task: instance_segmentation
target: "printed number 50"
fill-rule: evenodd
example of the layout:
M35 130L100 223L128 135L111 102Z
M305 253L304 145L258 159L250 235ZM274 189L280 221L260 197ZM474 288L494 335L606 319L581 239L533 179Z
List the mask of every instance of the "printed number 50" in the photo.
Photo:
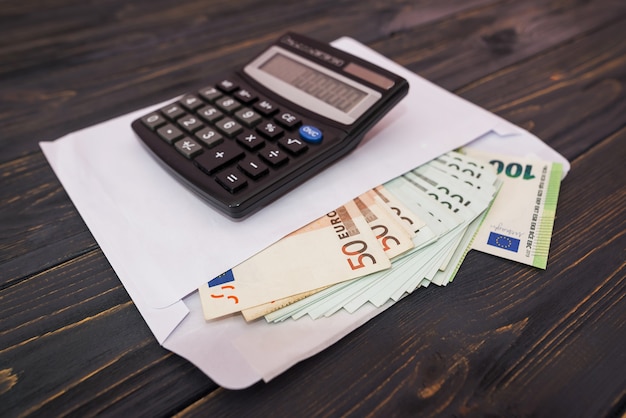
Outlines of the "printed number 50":
M365 267L365 260L370 259L372 264L376 264L376 259L370 254L364 252L367 250L367 245L364 241L360 240L356 240L346 244L342 247L342 251L345 255L350 256L356 256L356 264L353 258L348 258L347 260L352 270L356 270Z

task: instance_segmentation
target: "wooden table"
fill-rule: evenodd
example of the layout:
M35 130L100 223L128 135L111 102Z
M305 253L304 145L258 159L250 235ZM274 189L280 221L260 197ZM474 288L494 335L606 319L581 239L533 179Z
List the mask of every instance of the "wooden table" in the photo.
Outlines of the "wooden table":
M34 2L7 0L0 7L0 416L46 415L182 416L407 416L526 416L573 417L620 416L626 413L626 211L626 4L623 0L573 1L526 0L306 1L302 2L117 0L102 2ZM234 392L220 388L191 364L159 346L42 154L38 143L186 92L214 74L241 64L287 29L328 41L347 34L435 83L531 131L571 161L571 171L562 184L547 271L540 270L471 251L454 282L444 289L432 286L414 293L321 353L297 365L269 383Z

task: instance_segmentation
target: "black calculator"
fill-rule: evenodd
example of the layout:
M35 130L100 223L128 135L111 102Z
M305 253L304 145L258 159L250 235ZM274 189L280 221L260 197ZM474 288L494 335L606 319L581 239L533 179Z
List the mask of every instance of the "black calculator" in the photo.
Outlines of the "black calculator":
M406 80L371 63L322 43L294 33L286 33L244 67L219 77L198 90L184 95L175 101L134 121L131 127L160 162L213 206L233 219L241 219L255 212L300 184L355 148L366 133L408 93L408 84Z

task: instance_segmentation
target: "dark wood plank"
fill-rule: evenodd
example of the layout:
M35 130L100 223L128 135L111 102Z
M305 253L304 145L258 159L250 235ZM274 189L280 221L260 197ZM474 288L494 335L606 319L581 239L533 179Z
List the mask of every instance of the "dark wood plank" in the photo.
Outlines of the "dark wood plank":
M486 72L490 74L504 69L513 64L519 63L530 57L539 55L552 48L566 43L610 24L622 21L626 13L626 4L619 0L603 0L586 2L562 0L533 0L521 2L498 2L480 9L469 10L451 18L428 25L417 26L394 36L393 42L387 42L384 38L372 44L374 48L383 50L404 66L449 90L456 90L483 77Z
M576 40L548 53L543 54L491 75L467 86L457 92L462 96L521 126L534 133L569 159L575 158L600 141L624 127L626 111L626 93L623 80L626 76L626 44L623 40L625 18L620 21L605 25L602 29ZM491 92L487 92L478 86L487 82L491 87ZM520 74L524 74L524 82L520 82Z
M39 415L58 416L70 413L82 416L105 412L114 413L122 406L127 410L139 409L151 416L173 412L177 405L188 403L217 386L195 367L159 346L100 251L91 251L44 273L29 278L2 291L0 302L0 340L2 344L0 348L0 410L3 416L33 413Z
M409 31L400 35L386 49L383 41L373 44L374 48L383 49L399 62L428 79L534 133L568 158L573 158L592 145L590 137L600 140L615 132L623 126L626 112L626 96L623 85L626 45L623 41L626 3L611 1L584 2L540 1L531 2L501 3L476 11L468 11L452 22L446 21ZM489 84L490 88L481 88L481 84Z
M0 268L2 272L0 279L0 289L9 285L97 247L96 243L41 153L35 153L28 156L0 164L0 176L2 180L0 191L0 228L2 232L0 243Z

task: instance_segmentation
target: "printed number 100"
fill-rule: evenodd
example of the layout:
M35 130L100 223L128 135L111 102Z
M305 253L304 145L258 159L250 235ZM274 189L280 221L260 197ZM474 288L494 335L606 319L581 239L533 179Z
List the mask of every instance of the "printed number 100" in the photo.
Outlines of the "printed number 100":
M531 173L532 169L532 165L528 164L524 167L518 163L510 163L505 166L503 162L498 160L491 160L490 164L495 166L497 169L497 174L500 174L503 170L508 177L513 178L519 178L523 173L523 180L530 180L536 177Z

